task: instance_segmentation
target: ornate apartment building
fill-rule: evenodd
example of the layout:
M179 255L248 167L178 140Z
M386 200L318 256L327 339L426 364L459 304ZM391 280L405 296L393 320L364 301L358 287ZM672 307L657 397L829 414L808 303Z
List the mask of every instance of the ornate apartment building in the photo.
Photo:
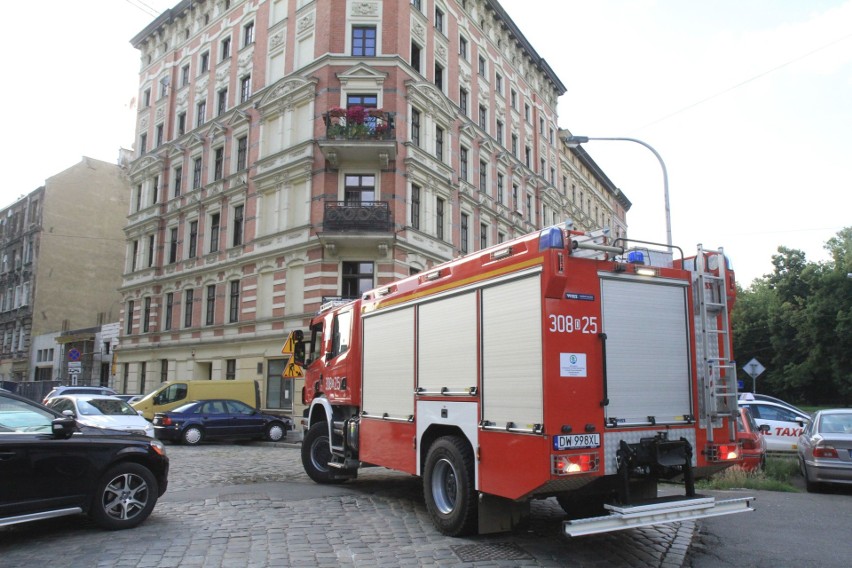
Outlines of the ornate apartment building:
M264 409L300 413L300 383L282 376L285 360L280 350L288 331L301 328L327 297L354 297L371 288L570 217L580 230L609 226L614 234L624 235L629 202L584 151L568 149L559 139L557 100L566 88L495 0L183 0L131 40L142 53L136 155L130 171L132 195L127 226L117 386L126 392L147 392L164 380L249 378L262 381Z

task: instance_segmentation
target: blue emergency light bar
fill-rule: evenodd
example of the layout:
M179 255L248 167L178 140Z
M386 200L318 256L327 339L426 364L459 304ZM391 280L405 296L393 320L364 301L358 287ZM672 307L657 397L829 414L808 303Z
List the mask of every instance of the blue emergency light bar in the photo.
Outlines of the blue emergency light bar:
M565 248L563 233L561 229L557 227L550 227L541 231L539 241L539 252L549 249L563 249Z

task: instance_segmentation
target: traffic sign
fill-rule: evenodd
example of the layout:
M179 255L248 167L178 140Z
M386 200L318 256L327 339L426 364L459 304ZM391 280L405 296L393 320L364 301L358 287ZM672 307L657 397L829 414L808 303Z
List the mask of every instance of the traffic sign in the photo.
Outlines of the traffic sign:
M752 359L742 368L754 379L765 371L765 367L755 358Z
M78 349L74 348L73 348L68 351L67 355L69 360L72 361L79 361L80 357L81 357L81 353Z
M302 367L295 363L294 358L291 356L285 365L284 373L283 371L282 376L284 378L299 378L304 377Z
M281 351L282 354L291 354L295 353L296 349L297 343L303 339L303 332L300 330L295 330L289 334L287 339Z

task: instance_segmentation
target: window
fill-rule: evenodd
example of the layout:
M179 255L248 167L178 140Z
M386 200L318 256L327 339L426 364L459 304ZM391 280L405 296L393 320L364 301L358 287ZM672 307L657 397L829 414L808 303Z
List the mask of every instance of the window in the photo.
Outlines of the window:
M496 137L499 143L503 146L504 140L504 123L500 120L496 120Z
M193 312L194 292L193 289L189 289L185 292L184 315L184 327L192 327Z
M436 237L440 240L444 240L444 227L445 219L444 221L445 202L442 198L437 198L436 203Z
M486 61L484 57L480 55L479 57L478 55L478 72L480 76L485 77L486 75Z
M487 132L487 110L484 105L479 105L479 124L480 128L481 128Z
M434 25L435 29L443 33L444 29L444 12L440 8L436 7L435 10Z
M506 236L505 233L501 232L498 232L498 244L502 243L506 240Z
M177 166L174 171L174 175L173 192L174 197L178 197L181 195L182 187L182 166Z
M139 253L139 240L134 240L132 244L131 268L131 271L135 271L136 269L137 258Z
M231 38L229 37L222 40L220 44L220 62L230 57L231 53L230 54L231 48Z
M495 89L497 93L498 94L502 95L503 85L503 77L500 73L496 73L495 76Z
M201 74L205 73L209 71L209 53L210 52L206 51L201 54L200 59L200 68L199 73Z
M159 175L154 176L152 186L152 205L156 205L158 201L159 195L160 178Z
M503 174L499 173L497 175L497 200L499 204L504 204L504 178Z
M249 22L243 26L243 47L246 47L254 43L254 22Z
M467 90L460 87L459 92L459 106L461 111L464 116L468 116L468 102L469 94Z
M240 102L243 103L249 99L251 95L251 75L246 75L240 78Z
M147 267L152 267L154 262L154 249L155 237L153 234L148 236L148 242Z
M192 188L197 189L201 187L202 177L202 168L203 164L201 155L193 160L193 183Z
M461 216L460 241L460 248L462 254L468 254L468 246L469 218L468 214L462 213Z
M247 138L248 137L244 136L237 139L237 170L240 171L246 169L247 165Z
M133 318L135 303L133 300L130 300L127 305L127 310L125 315L126 319L126 334L128 335L132 334L133 322Z
M348 311L339 314L335 316L332 325L332 345L331 356L334 357L346 352L350 343L352 312Z
M510 102L512 109L517 110L517 93L514 89L510 89Z
M416 185L412 184L411 195L411 226L415 229L420 229L420 187Z
M373 26L353 26L352 31L352 56L371 57L376 56L376 28Z
M139 184L136 189L135 196L136 200L135 201L135 211L141 210L142 205L142 201L143 185Z
M411 5L415 8L419 10L422 10L422 4L421 0L411 0Z
M420 111L416 109L412 109L411 126L411 140L415 145L420 146Z
M145 386L147 371L147 362L143 362L139 364L139 392L144 394L145 390Z
M531 112L530 105L526 103L524 105L524 116L525 120L529 123L531 119L530 116L531 116Z
M206 315L205 320L206 325L213 325L215 316L215 305L216 285L207 285L206 311Z
M143 332L146 333L149 331L150 324L151 306L151 298L147 296L144 300L143 323Z
M189 85L190 80L190 64L185 64L181 69L181 87Z
M163 144L164 140L164 124L158 124L155 128L155 147L159 147Z
M525 146L525 165L529 168L531 169L532 159L532 150L529 146Z
M236 359L226 359L226 371L225 380L236 380ZM251 408L245 411L250 413ZM238 408L242 408L241 404Z
M546 169L546 161L544 158L540 158L540 165L539 174L543 177L545 173Z
M480 249L484 249L488 246L487 242L488 226L485 224L480 224Z
M460 167L460 172L459 176L461 181L469 181L468 172L468 149L462 146L459 151Z
M243 239L244 205L238 205L234 207L233 224L233 233L232 246L238 246L242 245Z
M203 125L206 119L206 101L202 101L197 104L196 109L196 127Z
M174 300L174 293L166 293L164 326L164 330L171 330L173 324L172 317L173 308Z
M479 169L479 190L482 192L487 192L487 166L486 161L480 160Z
M210 253L218 251L219 240L220 214L218 212L210 215L210 234L209 249Z
M519 203L518 199L519 195L519 189L517 184L513 184L512 187L512 201L514 206L516 210L519 210Z
M374 266L372 262L354 262L342 262L342 286L341 295L345 298L356 298L374 287L373 282Z
M344 198L346 205L358 205L362 203L375 201L375 176L367 174L356 174L345 176Z
M180 112L177 116L177 121L178 123L177 128L179 136L185 134L186 130L186 112Z
M467 60L468 56L468 42L466 38L460 36L459 41L459 54L462 59Z
M412 41L411 46L411 55L410 62L412 67L417 73L421 73L421 49L419 45Z
M189 230L189 237L188 258L195 258L197 253L198 220L190 221Z
M178 236L178 228L173 226L170 230L169 260L169 264L174 264L177 260Z
M223 177L224 155L224 147L219 147L214 150L214 176L213 174L214 181L219 180Z
M143 93L142 102L142 108L146 108L150 107L151 99L151 91L150 89L146 89Z
M513 156L517 157L518 153L518 137L516 134L512 134L511 139L511 151Z
M436 125L435 134L435 154L438 159L443 161L443 152L444 134L444 130L440 127Z
M240 280L234 280L230 282L229 307L229 323L236 323L239 319L240 284Z
M147 151L147 134L143 132L140 136L139 143L139 151L140 155L144 155Z
M434 70L434 84L439 90L443 91L444 81L444 69L442 65L435 63Z
M168 359L160 359L160 377L161 383L168 381Z
M224 88L218 91L217 96L217 116L222 114L226 112L227 108L227 101L228 89Z
M532 205L532 194L527 193L526 198L526 207L528 215L528 219L530 222L534 222L534 213Z

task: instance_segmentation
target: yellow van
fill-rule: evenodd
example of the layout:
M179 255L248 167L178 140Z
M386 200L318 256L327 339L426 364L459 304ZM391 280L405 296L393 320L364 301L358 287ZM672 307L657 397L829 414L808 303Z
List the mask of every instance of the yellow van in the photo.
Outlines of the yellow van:
M130 405L138 411L142 411L142 415L149 420L153 420L154 414L158 412L165 412L190 401L212 399L231 399L241 401L259 410L260 405L260 393L258 381L253 380L188 380L184 381L172 381L164 383L158 388Z

